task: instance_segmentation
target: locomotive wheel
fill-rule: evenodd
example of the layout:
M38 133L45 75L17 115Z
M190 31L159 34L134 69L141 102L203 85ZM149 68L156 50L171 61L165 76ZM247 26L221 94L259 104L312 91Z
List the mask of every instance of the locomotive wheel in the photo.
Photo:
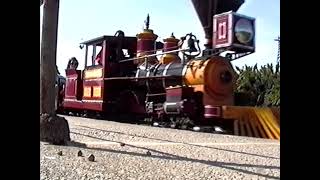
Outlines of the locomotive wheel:
M100 112L96 112L96 119L102 120L103 118L103 114Z
M159 127L159 123L158 122L154 122L153 121L152 126L157 127Z
M193 120L192 120L188 117L177 117L176 119L176 123L178 127L179 128L185 130L190 128L194 126Z
M85 111L82 115L82 117L87 118L88 116L86 112Z
M151 117L146 117L145 119L144 117L144 122L148 124L152 124L153 122L153 118Z
M170 118L170 122L171 121L169 126L171 126L169 127L174 129L178 127L178 123L177 122L178 118L176 117L172 117L174 118Z
M188 129L188 125L184 124L179 127L183 130L187 130Z
M175 123L171 123L170 125L170 129L171 128L175 129L177 126L177 124Z

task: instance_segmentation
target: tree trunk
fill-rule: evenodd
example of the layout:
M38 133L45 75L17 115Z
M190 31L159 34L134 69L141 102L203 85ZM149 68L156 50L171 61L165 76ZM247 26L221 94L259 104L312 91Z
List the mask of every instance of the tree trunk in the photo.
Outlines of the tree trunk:
M55 90L55 83L57 74L56 59L57 40L58 20L59 4L59 0L44 0L43 14L42 37L41 45L40 68L40 141L45 141L54 144L58 144L63 145L70 141L69 125L66 119L55 114L55 99L56 95ZM40 3L41 6L41 0Z
M40 85L41 89L40 98L41 105L40 106L40 112L42 113L55 114L55 80L57 75L56 72L56 56L57 38L58 22L59 0L45 0L43 10L43 21L42 30L41 53L41 66L40 71L41 79Z

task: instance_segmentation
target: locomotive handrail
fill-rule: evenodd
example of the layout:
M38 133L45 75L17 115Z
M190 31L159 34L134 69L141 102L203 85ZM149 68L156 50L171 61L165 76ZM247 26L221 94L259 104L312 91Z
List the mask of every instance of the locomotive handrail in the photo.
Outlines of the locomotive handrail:
M166 49L164 48L158 48L160 49L156 49L147 51L143 51L143 53L147 53L152 52L162 51ZM176 46L175 46L168 48L171 49L179 48L182 46L180 45ZM136 52L135 54L137 54Z
M175 52L180 52L189 51L189 49L177 49L179 50L174 50L161 53L157 54L153 54L139 57L132 58L119 61L119 63L123 62L132 61L136 60L141 59L152 57L159 56L159 55L163 55Z
M166 95L166 93L157 93L153 94L146 94L147 97L158 96Z
M102 80L131 80L146 79L157 79L172 78L181 78L181 76L169 75L171 76L159 76L143 77L119 77L105 78Z

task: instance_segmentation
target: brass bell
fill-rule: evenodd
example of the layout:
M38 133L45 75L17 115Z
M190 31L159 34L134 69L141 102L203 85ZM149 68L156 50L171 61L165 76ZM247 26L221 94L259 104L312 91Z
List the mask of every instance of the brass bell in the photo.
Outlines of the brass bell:
M195 42L194 39L190 38L189 37L187 44L188 42L188 46L189 52L197 52L198 51L195 46Z

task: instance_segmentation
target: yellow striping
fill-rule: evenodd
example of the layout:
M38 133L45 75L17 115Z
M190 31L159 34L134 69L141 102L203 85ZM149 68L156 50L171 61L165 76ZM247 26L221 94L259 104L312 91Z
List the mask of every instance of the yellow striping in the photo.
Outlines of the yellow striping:
M280 133L280 127L279 122L278 122L276 117L270 109L266 109L267 112L268 110L267 115L269 115L271 116L267 119L270 121L277 132L279 135Z
M223 106L223 117L227 119L232 119L236 120L234 123L234 135L249 136L264 138L275 139L280 140L280 109L272 108L262 108L252 107L230 106Z
M267 124L273 133L275 137L276 136L278 140L279 138L280 134L279 136L280 131L279 128L277 128L274 122L274 117L272 113L266 112L268 110L261 110L264 112L261 112L261 116L265 119Z
M260 117L259 119L259 115L257 115L254 111L253 109L253 113L255 116L255 121L259 124L258 127L261 134L263 138L268 138L272 139L274 138L270 137L270 134L268 130L263 122L263 120L262 122Z
M280 128L280 108L272 108L269 110L271 110L276 119L276 120L279 125Z
M260 119L263 119L266 124L269 128L272 133L273 136L277 139L281 138L280 137L279 132L280 131L279 128L277 128L273 121L274 117L272 113L272 112L266 110L268 109L255 109L256 113L260 116Z
M257 112L254 108L253 110L255 114L256 114L259 121L263 128L265 132L268 137L268 138L273 139L274 139L274 138L271 132L270 133L270 129L269 129L267 124L265 120L261 115L261 113Z

